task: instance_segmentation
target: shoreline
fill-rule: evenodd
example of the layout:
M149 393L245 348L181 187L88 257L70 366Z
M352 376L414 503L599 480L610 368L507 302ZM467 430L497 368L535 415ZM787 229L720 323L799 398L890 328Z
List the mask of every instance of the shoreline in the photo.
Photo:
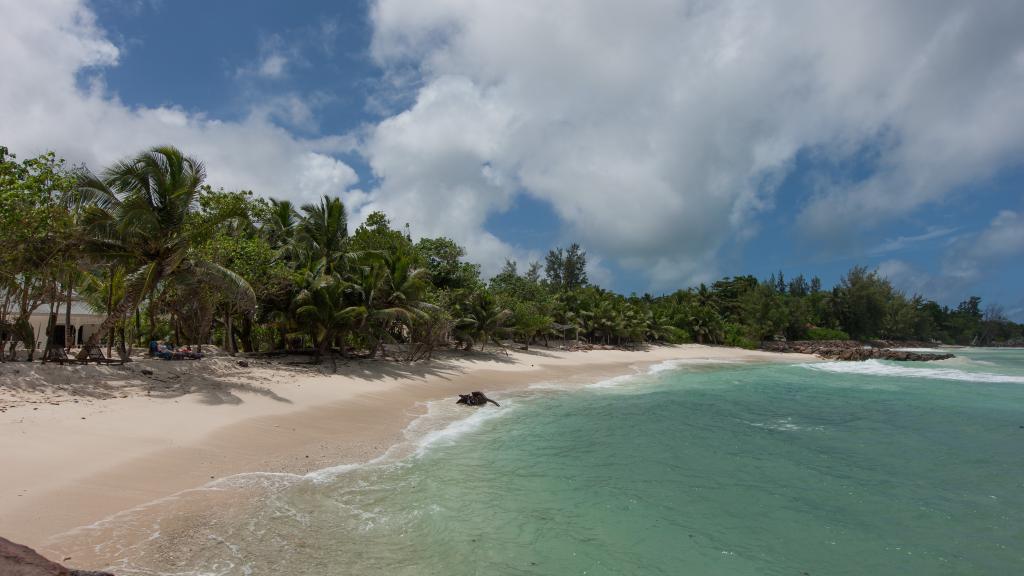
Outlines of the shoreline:
M518 390L548 380L581 385L603 378L627 375L659 362L691 359L794 363L819 360L811 356L693 345L653 347L644 351L598 350L583 352L540 349L499 354L452 354L427 362L412 364L383 360L357 360L339 366L339 374L326 375L308 367L249 360L251 367L237 369L234 358L213 358L195 363L135 362L128 369L48 366L22 375L25 364L0 366L0 390L5 392L0 420L0 449L14 471L0 476L0 534L60 561L75 538L54 538L150 502L230 476L252 472L283 472L299 475L340 465L366 463L402 441L403 432L425 409L426 403L474 390L489 392ZM67 377L69 385L75 377L97 379L107 393L107 397L49 397L40 391L54 386L54 378ZM144 367L159 371L152 380L171 385L172 392L152 393L167 386L139 387L136 375ZM85 568L111 559L78 557L70 563ZM41 390L29 390L32 379ZM175 381L189 383L174 389ZM188 380L210 380L196 385Z

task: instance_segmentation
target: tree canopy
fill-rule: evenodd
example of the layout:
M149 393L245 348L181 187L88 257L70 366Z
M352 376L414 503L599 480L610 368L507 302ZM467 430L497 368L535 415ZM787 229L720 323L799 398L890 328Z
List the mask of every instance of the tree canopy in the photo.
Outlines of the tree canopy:
M0 252L0 332L11 346L18 342L35 349L27 315L44 305L56 310L75 293L107 318L90 342L141 344L153 339L173 339L182 343L219 343L229 351L311 350L316 356L396 354L407 359L429 358L439 346L473 348L557 342L568 347L582 343L633 346L647 342L696 342L751 347L770 339L880 338L970 344L1022 341L1022 325L1008 321L999 306L984 307L979 297L970 296L953 309L919 295L906 295L876 271L857 265L828 290L817 276L798 274L787 279L781 271L762 281L750 275L729 277L659 296L620 295L589 282L586 250L577 243L551 249L542 262L520 264L510 259L492 279L481 278L481 266L466 260L467 250L448 237L413 239L407 225L397 229L384 212L374 212L352 230L344 202L330 195L300 206L282 199L264 199L250 191L226 191L208 186L204 163L171 146L153 148L109 166L97 175L83 167L69 167L52 152L22 162L0 147L0 240L11 249Z

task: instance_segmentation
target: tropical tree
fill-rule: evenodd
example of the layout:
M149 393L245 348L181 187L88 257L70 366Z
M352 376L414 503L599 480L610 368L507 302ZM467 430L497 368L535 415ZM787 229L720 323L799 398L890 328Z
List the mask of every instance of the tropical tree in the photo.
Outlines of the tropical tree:
M462 306L462 317L455 323L456 334L466 342L467 349L471 348L475 340L479 340L481 345L479 350L484 351L487 341L493 340L500 345L496 339L496 335L506 328L506 324L512 315L510 310L500 307L495 297L485 290L477 290Z
M250 286L239 276L226 268L200 258L191 248L210 235L215 227L233 215L222 213L197 225L193 222L199 193L205 178L205 169L202 163L173 147L164 146L151 149L133 158L119 162L110 167L99 177L84 169L80 175L78 191L89 202L83 215L83 224L89 231L83 246L92 258L102 261L116 260L124 263L129 272L126 276L124 297L108 313L107 317L85 345L94 346L123 317L156 291L165 280L181 275L203 278L207 284L216 284L250 309L255 305L255 297ZM84 346L78 357L85 358L87 351Z
M344 272L346 263L346 244L348 237L346 210L342 201L325 195L318 204L308 204L301 206L302 216L296 228L297 243L305 257L307 267L327 275ZM277 216L282 219L280 226L287 222L287 209L279 204Z
M336 340L352 327L353 322L358 315L358 309L344 305L346 284L335 276L321 275L314 279L309 287L299 294L295 302L295 315L301 325L309 331L313 341L317 363L325 353L330 352L332 370L337 370L333 347ZM344 342L341 346L344 354Z

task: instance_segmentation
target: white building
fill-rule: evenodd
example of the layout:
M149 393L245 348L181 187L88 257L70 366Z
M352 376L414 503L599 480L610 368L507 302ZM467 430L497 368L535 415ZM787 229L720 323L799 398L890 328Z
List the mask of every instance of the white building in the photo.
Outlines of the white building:
M73 299L71 307L71 328L68 332L73 335L72 346L80 346L96 331L105 319L105 315L96 313L88 304L83 301ZM34 311L29 320L35 334L37 349L41 350L45 349L47 338L49 304L45 304ZM56 326L54 342L60 346L64 346L64 327L66 319L66 302L63 302L56 314L55 324Z

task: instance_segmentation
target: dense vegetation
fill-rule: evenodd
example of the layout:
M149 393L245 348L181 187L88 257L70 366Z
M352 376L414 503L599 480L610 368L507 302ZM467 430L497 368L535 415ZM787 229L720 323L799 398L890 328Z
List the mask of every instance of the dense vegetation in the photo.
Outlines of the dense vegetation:
M486 349L513 341L524 347L551 340L629 346L645 342L704 342L750 347L764 339L865 339L936 340L949 343L976 344L1022 340L1022 326L1006 320L996 306L983 311L976 296L951 309L919 296L908 297L875 272L856 266L834 287L825 290L819 279L739 276L661 296L622 296L589 283L586 273L586 254L579 244L550 251L543 264L534 262L523 272L510 260L498 275L485 281L478 265L464 261L465 250L449 238L423 238L414 242L407 231L396 229L383 213L373 213L350 234L345 207L337 197L298 207L286 200L262 199L247 191L215 190L206 184L203 164L172 147L159 147L115 164L97 176L84 167L68 167L52 153L21 162L0 147L0 270L0 330L12 351L19 340L34 352L35 338L27 318L38 307L65 314L75 293L107 318L91 341L122 347L157 339L196 344L216 342L229 351L308 350L321 356L388 353L412 360L427 358L440 346Z

